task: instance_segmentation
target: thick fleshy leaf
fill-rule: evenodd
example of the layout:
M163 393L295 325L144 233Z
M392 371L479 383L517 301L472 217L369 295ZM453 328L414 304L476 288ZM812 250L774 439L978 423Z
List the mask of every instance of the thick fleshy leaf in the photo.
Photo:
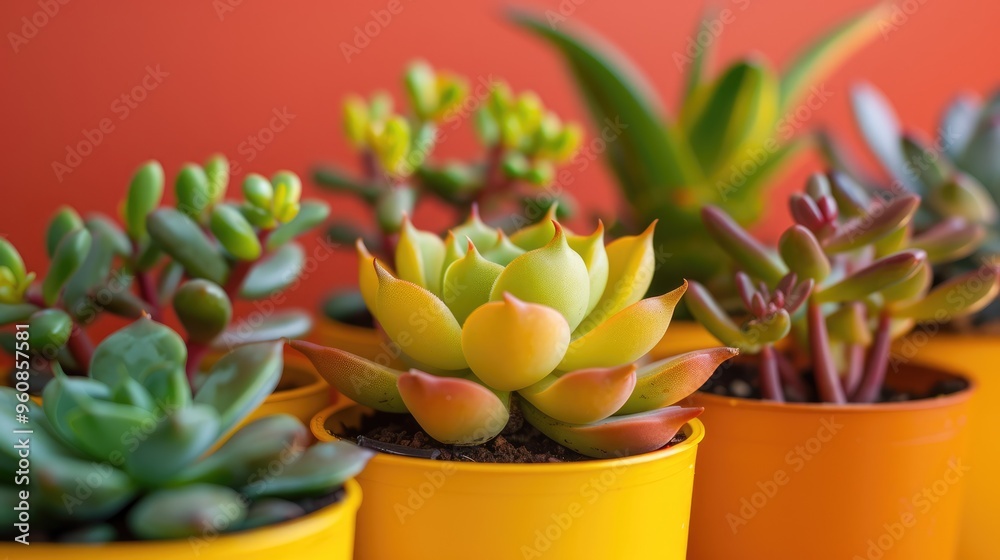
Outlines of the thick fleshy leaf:
M622 407L617 411L615 415L626 415L644 412L672 405L687 397L701 387L723 362L736 356L739 352L736 348L721 347L694 351L656 361L638 369L635 389Z
M572 331L584 319L589 300L590 277L583 259L569 247L565 234L561 226L555 222L555 235L545 247L530 251L514 259L499 276L493 286L490 299L497 302L508 293L521 300L551 307L563 315Z
M785 231L779 241L779 251L784 261L791 271L803 278L810 278L817 282L822 282L830 273L831 268L829 260L819 242L811 231L805 227L798 224Z
M0 303L0 325L12 323L26 320L35 312L39 310L37 306L27 303L20 303L14 304Z
M897 116L892 106L882 93L872 85L867 83L860 83L851 88L850 94L854 120L867 144L889 174L912 192L921 193L921 185L916 181L916 177L908 170L900 141L901 131Z
M398 385L399 391L408 409L423 429L433 438L445 444L464 445L477 445L493 439L506 425L509 419L509 393L495 393L486 387L468 379L438 377L414 370L399 376Z
M213 201L211 195L211 187L207 176L202 167L192 162L184 165L178 174L175 183L175 190L176 206L179 211L194 219L199 219L202 213Z
M843 171L836 170L829 173L830 191L836 202L840 214L848 218L853 218L865 214L871 206L871 197L865 190L858 181Z
M149 215L147 219L147 228L154 242L165 252L182 265L191 277L208 279L220 285L224 284L229 272L229 268L223 256L201 229L191 218L174 209L162 208Z
M837 232L824 241L824 248L827 252L836 253L854 250L877 241L908 225L920 204L920 198L914 195L906 194L895 198L884 206L869 210L868 214L856 217L838 227Z
M529 403L523 402L521 407L525 418L529 423L550 438L564 446L587 456L597 458L619 458L653 451L664 447L686 423L701 414L702 408L669 407L637 414L611 417L589 425L578 425L561 422L546 415Z
M360 473L370 459L374 456L374 452L344 441L321 442L309 447L295 458L294 462L276 476L263 478L253 482L242 489L242 493L256 498L270 496L277 496L291 498L321 495L342 486L349 479Z
M940 136L939 140L944 147L946 153L952 158L957 158L962 152L975 131L980 114L982 103L976 94L968 93L963 93L956 96L944 111L940 125Z
M261 320L259 317L239 320L235 322L213 341L212 346L217 349L231 349L241 345L301 337L307 334L312 328L312 316L308 311L294 309L273 312Z
M956 174L951 180L932 190L928 198L929 205L942 215L961 217L973 222L991 224L996 221L1000 212L995 201L990 194L979 181L968 175Z
M355 244L356 250L358 257L358 279L359 289L366 306L371 314L376 317L379 280L376 273L375 258L370 253L362 240L358 239ZM379 261L379 266L387 270L391 273L384 262Z
M995 193L1000 184L1000 166L995 155L1000 149L1000 127L994 122L995 108L993 114L980 119L973 134L958 157L957 164L966 172Z
M913 237L909 244L911 248L923 250L927 253L928 260L933 264L946 263L966 257L976 250L985 237L986 232L982 225L971 223L961 218L951 218L934 225L929 229Z
M69 425L69 415L79 409L79 403L84 400L91 399L109 400L112 392L107 385L91 378L81 377L56 376L44 387L42 407L55 435L64 442L78 448L82 448Z
M323 223L329 215L330 207L326 203L317 201L306 201L301 203L298 213L292 220L282 224L269 233L266 242L267 250L272 251L284 245L290 241Z
M216 442L220 434L219 416L211 406L200 404L173 411L164 411L165 415L151 431L143 431L141 437L131 434L122 437L131 444L130 451L125 457L122 468L143 485L154 486L162 484L187 468L208 451Z
M872 336L867 324L867 319L864 306L857 302L842 306L826 318L828 332L832 340L844 342L850 344L857 344L867 347L871 342Z
M232 305L226 292L219 286L207 280L199 279L193 279L183 284L175 293L172 304L177 316L191 340L201 343L208 343L224 331L229 325L232 315Z
M46 305L51 306L56 303L63 287L70 278L79 268L83 263L91 247L92 237L88 230L81 228L66 234L56 248L49 270L42 284L42 296Z
M146 219L148 214L158 207L162 198L164 182L164 174L162 166L156 161L148 161L138 169L131 180L124 206L124 220L127 233L133 240L142 241L147 238Z
M353 401L383 412L403 413L407 411L397 388L397 379L403 372L339 349L320 346L306 341L292 340L290 346L303 354L312 362L319 374L342 394ZM391 357L387 353L384 357L387 363Z
M67 281L63 291L63 306L71 315L84 322L92 320L99 313L105 309L113 312L115 300L127 300L131 294L129 290L130 278L126 275L111 276L116 250L113 239L102 230L96 229L91 232L92 242L86 257L74 274Z
M585 236L569 235L567 239L569 246L581 256L587 268L590 279L590 296L587 308L587 314L591 313L598 303L606 288L610 270L609 260L604 243L604 224L599 221L598 226L591 235Z
M134 406L84 397L76 400L76 408L67 412L64 425L72 435L74 443L91 457L126 457L136 442L137 434L142 434L144 429L157 424L157 417L154 413Z
M45 356L54 355L68 340L74 327L72 320L68 314L60 309L52 308L35 312L30 317L28 325L28 331L30 338L31 350L38 355Z
M212 233L222 246L236 259L246 261L253 261L260 257L263 249L257 234L253 227L240 211L229 205L222 204L214 207L211 214L210 227Z
M926 255L923 251L915 250L908 250L878 260L866 267L831 285L818 290L813 297L817 303L823 303L856 301L910 278L926 260Z
M379 281L376 316L389 338L401 347L403 351L419 361L444 370L458 370L468 366L462 351L462 328L444 302L427 290L413 283L395 278L376 261L374 265Z
M299 279L306 262L305 252L301 245L293 242L281 245L275 252L252 266L240 289L240 296L247 299L259 299L268 297L281 291L296 283Z
M925 261L911 276L902 281L883 289L879 292L885 302L898 302L909 301L915 298L922 297L928 292L933 280L933 271L930 262Z
M146 389L156 404L166 410L185 408L192 402L192 391L187 379L183 364L170 364L164 363L154 365L139 373L136 378Z
M187 350L182 338L170 328L147 318L142 318L108 336L97 346L90 363L89 373L91 377L113 388L124 378L137 376L152 366L161 364L184 365L187 355Z
M441 289L442 298L452 312L459 323L464 323L469 315L477 308L489 301L492 288L497 278L503 272L504 267L485 259L479 252L473 242L469 239L467 253L447 267L445 272Z
M742 351L751 354L758 353L760 345L747 339L739 326L735 323L707 289L698 282L692 281L689 284L688 295L685 301L688 310L695 319L699 323L722 343L728 346L738 348Z
M395 254L396 270L399 278L426 289L436 295L441 294L441 276L445 253L444 243L437 235L417 230L408 219L404 219Z
M315 170L313 173L314 182L320 187L334 191L345 191L356 195L368 203L373 204L378 199L381 189L376 186L363 181L359 181L342 170L329 166L325 166Z
M640 300L612 316L570 343L565 355L559 365L560 370L567 371L586 368L618 366L632 362L647 354L663 337L671 321L674 310L689 286L686 281L681 287L660 296Z
M549 207L544 217L535 223L526 227L521 228L511 234L510 241L515 245L525 251L531 251L542 247L548 244L556 234L555 224L556 222L557 206L555 205Z
M649 288L656 266L655 252L653 246L653 236L657 222L653 221L642 234L634 236L622 236L606 246L609 270L606 286L597 303L573 334L579 336L601 324L609 318L642 299Z
M496 241L493 247L482 253L485 258L502 266L506 266L516 258L524 253L525 251L513 243L502 230L498 232Z
M83 460L68 456L54 456L44 460L36 448L38 437L36 433L31 440L33 461L32 465L30 493L32 510L41 509L48 515L75 523L105 520L119 512L134 499L139 490L135 481L125 473L106 462L101 464L100 484L89 484L84 487L90 491L86 499L74 501L74 494L68 494L67 489L75 489L95 472L95 463L90 460Z
M493 248L498 241L498 229L487 226L481 219L478 210L478 206L474 204L469 217L461 224L451 230L454 235L457 242L464 245L466 238L470 239L481 253Z
M572 424L588 424L607 418L618 410L628 399L636 384L636 367L634 363L610 368L582 369L558 375L550 375L533 385L518 391L519 396L531 403L545 414L560 421Z
M722 210L712 206L706 206L701 213L704 225L713 238L726 253L739 264L742 269L753 277L760 279L770 285L776 284L788 271L785 266L768 251L760 242L755 239Z
M948 179L953 170L944 159L943 155L927 147L923 139L911 134L904 134L901 140L902 151L908 165L921 183L928 188L936 187Z
M570 341L570 329L564 317L554 309L543 305L524 302L505 292L502 300L482 305L470 314L462 331L462 347L467 363L479 379L495 390L508 391L521 389L537 382L553 371L560 363Z
M193 400L195 404L208 404L219 414L219 433L224 434L240 422L263 402L266 397L275 389L281 376L283 364L282 350L284 345L280 342L265 342L244 345L231 352L218 361L207 374L205 381L198 390Z
M47 254L51 259L55 254L56 248L61 240L69 233L83 227L83 222L79 215L72 207L66 206L62 206L57 211L50 221L46 230L45 243Z
M188 486L157 490L143 497L128 513L126 521L132 533L143 539L154 540L198 538L239 526L246 514L246 500L237 491L223 486L204 484L193 484Z
M1000 289L1000 269L982 267L944 282L930 291L925 298L891 307L893 317L921 321L932 321L942 322L979 311L995 299Z

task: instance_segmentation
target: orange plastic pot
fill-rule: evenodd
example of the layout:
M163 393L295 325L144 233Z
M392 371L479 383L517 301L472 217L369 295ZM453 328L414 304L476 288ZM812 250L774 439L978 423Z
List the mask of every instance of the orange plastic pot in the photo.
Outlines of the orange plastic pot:
M696 350L720 346L720 342L697 322L689 321L672 321L663 338L649 353L652 360L656 360Z
M965 482L965 494L960 535L959 558L963 560L994 560L1000 555L997 537L1000 526L1000 516L996 512L1000 499L1000 449L996 441L996 431L1000 424L1000 375L995 364L1000 353L1000 335L951 334L918 330L898 343L893 350L894 360L915 361L959 372L974 380L977 386L977 394L973 404L972 421L970 426L971 440L967 456L971 470Z
M701 418L712 429L712 437L702 445L695 484L689 559L695 560L750 559L787 560L948 560L956 557L962 492L966 489L970 464L965 452L974 386L941 398L873 405L782 404L696 393L689 403L707 408ZM889 376L889 385L902 390L926 390L939 381L956 377L936 369L908 366Z
M307 558L322 558L332 560L351 560L353 551L356 513L361 502L362 492L356 480L346 482L346 497L339 502L298 519L245 532L166 541L146 541L115 543L100 545L68 545L35 543L28 546L8 543L0 544L0 555L27 560L182 560L186 559L211 560L299 560Z
M356 560L379 560L414 558L442 560L504 560L541 558L554 560L613 559L643 560L647 559L684 560L696 450L705 433L701 423L695 420L685 428L689 438L676 446L650 453L620 459L544 464L491 464L441 461L377 454L358 478L366 497L358 518ZM366 409L337 404L315 416L310 427L318 440L335 439L328 429L338 430L342 422L355 422Z

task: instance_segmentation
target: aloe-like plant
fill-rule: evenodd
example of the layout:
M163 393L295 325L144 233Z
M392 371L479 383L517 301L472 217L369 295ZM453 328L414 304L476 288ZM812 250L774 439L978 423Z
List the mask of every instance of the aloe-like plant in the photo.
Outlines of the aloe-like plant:
M812 140L809 136L797 134L804 120L795 111L805 108L811 115L815 108L802 104L818 81L850 53L877 33L879 19L885 16L886 7L881 4L838 25L799 53L781 74L760 56L735 60L722 72L712 73L709 61L714 41L700 42L690 59L684 58L687 72L676 119L658 104L647 81L622 55L581 35L553 27L546 19L517 11L513 17L515 22L545 39L561 54L576 80L580 94L587 102L594 125L600 127L609 122L622 122L620 134L609 142L605 155L628 207L622 210L620 228L633 233L654 219L662 220L655 243L672 257L673 266L658 271L654 289L677 284L682 276L705 282L719 282L725 257L713 248L699 218L699 210L706 205L719 205L743 225L756 223L764 209L764 190ZM721 25L717 11L708 11L694 34L710 34L711 21Z
M1000 250L1000 167L997 162L1000 155L1000 127L997 123L1000 107L1000 93L985 101L972 94L960 95L945 109L937 132L933 137L914 130L904 130L892 106L883 94L871 84L861 83L852 88L851 98L855 121L871 152L893 182L888 188L882 186L831 136L825 136L825 151L831 164L871 191L913 192L922 196L925 203L917 217L918 226L938 220L959 220L982 227L986 236L980 248L967 259L934 268L941 279L948 279L979 266L984 261L994 262ZM981 319L1000 319L1000 307L993 305L979 315Z
M1000 290L1000 268L985 266L931 288L931 265L959 260L974 251L983 238L977 225L947 220L915 233L912 222L921 200L917 195L904 193L892 198L872 198L844 175L836 174L811 176L804 193L793 194L788 202L795 224L783 233L775 252L762 245L719 208L708 206L701 212L708 232L740 269L734 280L744 312L733 318L705 286L692 281L687 306L696 319L723 343L757 357L758 384L761 397L772 400L872 403L880 401L890 360L890 341L906 333L918 321L944 321L977 311L992 301Z
M719 364L737 353L733 348L710 348L646 364L637 364L663 336L687 284L660 296L644 299L656 263L652 247L653 225L639 236L623 236L605 247L603 224L589 235L574 235L557 222L550 211L549 219L507 235L484 224L475 213L443 239L404 220L392 269L358 242L360 286L365 302L390 340L391 355L373 361L333 348L294 340L291 345L309 357L323 376L347 397L380 411L411 414L428 435L445 444L474 445L489 441L503 430L515 403L530 424L559 444L590 457L610 457L642 453L663 447L701 409L672 406L703 384ZM398 356L413 367L405 373L383 364Z
M568 193L540 193L555 180L558 165L572 159L580 144L583 130L576 123L564 123L556 113L546 108L538 95L530 91L515 93L505 82L489 77L472 84L464 77L432 68L427 62L415 61L408 66L403 79L409 110L406 114L397 112L393 99L387 92L377 92L367 99L352 94L343 104L344 133L356 151L363 173L357 177L331 166L320 166L313 175L317 184L331 190L351 193L370 207L375 217L374 227L365 228L347 220L333 225L328 233L332 240L351 244L358 237L364 237L369 250L378 255L392 255L405 216L412 216L419 201L429 196L454 209L463 217L475 206L491 219L515 229L538 220L552 206L558 207L561 217L568 216L574 205ZM437 146L458 132L464 122L472 120L484 153L475 159L436 161L432 156ZM361 299L346 292L333 297L325 309L337 319L363 309Z
M272 312L258 321L232 324L232 299L269 299L297 281L306 261L304 250L293 239L323 222L329 211L325 202L301 201L301 182L294 173L282 170L269 179L251 173L243 180L243 200L226 200L230 165L223 155L212 156L204 165L186 164L176 176L175 206L161 206L164 188L164 171L157 161L146 162L135 172L122 205L122 224L99 214L83 220L73 208L62 207L50 221L45 238L51 265L40 282L28 271L15 247L0 238L0 325L28 323L31 334L31 365L40 380L48 380L54 362L73 373L86 374L94 348L84 328L105 312L133 319L147 313L158 320L171 304L187 332L188 372L192 380L209 348L227 349L240 344L304 334L311 327L310 315L303 311ZM13 352L13 332L6 332L4 347Z
M142 318L103 340L94 353L87 377L67 377L55 364L56 377L46 386L41 407L9 387L0 388L5 442L0 457L4 472L24 475L4 478L0 491L8 505L3 516L3 534L21 531L19 503L30 503L30 527L33 543L40 533L50 540L69 542L105 542L140 539L214 538L217 534L245 530L299 517L332 499L344 482L361 470L372 453L345 443L325 443L311 446L307 429L290 415L267 416L244 426L219 445L276 387L282 370L282 343L262 342L240 346L217 362L193 396L185 374L186 348L183 339L171 329L148 318ZM23 465L30 455L30 468Z

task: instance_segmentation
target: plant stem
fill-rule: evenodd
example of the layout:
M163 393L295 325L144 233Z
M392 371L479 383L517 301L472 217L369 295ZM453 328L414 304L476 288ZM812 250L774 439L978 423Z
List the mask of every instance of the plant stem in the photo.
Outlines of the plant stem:
M794 399L803 401L807 400L809 392L799 373L784 354L780 352L775 352L779 373L782 378L783 385L788 388L787 391Z
M841 383L836 370L831 352L825 319L820 305L811 300L808 304L808 318L809 340L813 358L814 374L819 395L820 401L836 404L845 404L846 400Z
M504 177L501 166L503 154L503 146L499 143L491 148L487 156L483 185L476 194L473 201L479 205L480 209L485 210L488 199L492 196L501 192L511 185L511 181Z
M94 351L94 346L88 334L78 325L73 325L71 332L66 344L67 349L70 353L80 369L81 373L85 374L88 372L90 364Z
M195 377L199 370L202 362L210 349L208 345L189 340L186 341L187 351L187 358L185 366L185 373L193 394Z
M852 401L862 403L872 403L877 401L880 396L884 382L889 359L891 338L891 316L884 311L880 316L874 341L868 355L868 359L865 368L865 376L861 384L853 395Z
M779 368L775 351L772 345L768 344L762 348L760 355L760 363L761 389L763 398L769 400L780 402L785 402L779 372Z
M864 357L865 359L864 347L860 344L853 343L848 345L845 350L846 354L847 370L843 383L845 395L849 397L855 393L862 379L862 375L864 370Z
M151 274L148 271L136 272L136 279L140 296L148 305L151 318L155 321L162 322L162 311L155 282Z

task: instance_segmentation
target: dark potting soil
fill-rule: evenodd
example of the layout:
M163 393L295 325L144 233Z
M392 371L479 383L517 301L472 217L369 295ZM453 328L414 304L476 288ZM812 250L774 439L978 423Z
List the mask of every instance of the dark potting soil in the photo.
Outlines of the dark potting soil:
M298 505L305 511L305 516L326 507L342 501L346 495L346 491L342 486L327 493L318 496L289 500ZM85 527L81 525L62 526L58 531L51 533L32 531L32 542L61 542L66 543L79 542L78 538L74 538L74 534ZM139 541L129 529L126 520L127 515L136 502L134 502L104 523L114 529L115 535L114 542ZM227 531L222 534L237 534L242 531ZM213 533L210 531L206 531L205 537ZM203 535L197 535L191 538L199 538Z
M359 445L388 453L451 461L490 463L551 463L595 460L565 448L543 434L524 420L516 404L512 404L509 422L498 436L486 443L476 446L453 446L438 442L425 433L412 416L379 412L363 417L360 425L339 436L358 441ZM686 434L678 433L667 445L671 446L686 440Z
M754 362L737 361L721 365L699 391L724 396L760 400L762 396L759 384L758 368ZM884 385L880 398L877 402L886 403L936 398L962 391L968 387L968 383L963 380L955 378L941 381L934 385L929 391L922 393L915 393L900 391ZM785 391L789 402L818 402L814 378L810 370L804 375L803 380L809 393L804 400L793 401Z

